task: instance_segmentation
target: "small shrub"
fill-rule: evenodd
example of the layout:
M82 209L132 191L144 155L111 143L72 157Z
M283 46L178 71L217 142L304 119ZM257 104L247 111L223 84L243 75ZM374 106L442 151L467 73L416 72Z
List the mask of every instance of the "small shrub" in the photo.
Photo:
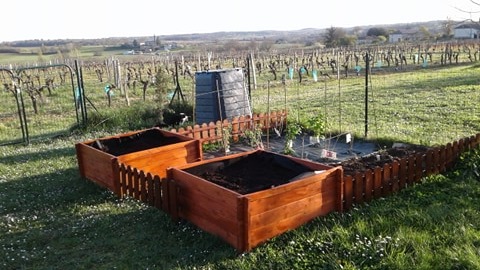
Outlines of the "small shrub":
M192 118L193 120L193 105L186 102L175 101L171 103L163 110L163 124L167 126L174 126L179 124L180 118L180 114L182 113L186 116L188 117L189 121L186 122L189 122Z
M149 128L158 124L160 112L154 105L139 104L120 110L106 110L101 113L92 113L88 115L88 120L87 124L84 128L87 130L119 130L135 130Z
M263 134L262 127L258 125L250 129L246 129L243 133L242 138L247 144L253 148L263 148L262 136Z
M319 115L309 118L305 121L304 126L305 132L311 135L317 136L321 136L325 133L326 129L326 123L324 118L323 115L319 114Z
M480 146L469 151L465 152L461 155L455 168L454 173L458 175L461 175L463 179L475 179L480 182Z

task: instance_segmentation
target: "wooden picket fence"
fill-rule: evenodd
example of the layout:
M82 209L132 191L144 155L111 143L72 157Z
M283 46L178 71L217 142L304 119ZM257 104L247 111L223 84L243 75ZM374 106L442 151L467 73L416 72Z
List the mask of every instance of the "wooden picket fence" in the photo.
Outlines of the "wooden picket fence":
M382 167L378 167L372 170L367 170L363 172L358 172L353 175L345 175L343 178L342 196L339 196L342 211L347 211L352 208L354 204L359 204L390 195L402 189L413 185L419 183L422 178L435 174L444 172L452 168L461 154L480 145L480 133L475 136L464 138L446 145L432 148L425 153L417 153L412 155L390 163L385 163ZM168 196L169 192L177 192L174 190L170 190L165 181L158 176L150 174L136 168L119 163L116 163L115 167L116 183L115 193L121 197L127 196L132 197L147 204L163 210L169 214Z
M157 175L153 175L138 168L135 168L122 163L115 162L113 166L114 168L114 193L121 197L131 197L147 204L168 212L168 205L165 201L168 188L162 178ZM276 128L280 129L285 126L287 114L286 111L276 111L269 114L262 113L249 116L234 117L231 121L225 120L222 122L218 121L186 128L181 128L177 130L173 129L170 131L196 139L199 139L202 143L206 143L220 141L222 137L223 128L228 127L232 127L231 135L234 140L238 140L239 136L247 129L259 127L264 130L268 128Z
M219 121L194 125L183 128L175 129L171 129L170 131L196 139L198 139L203 143L218 142L222 140L223 129L231 127L231 135L234 142L238 141L239 138L247 129L260 128L264 131L266 130L275 128L282 131L286 124L287 111L282 111L275 111L268 114L266 113L253 114L252 116L243 116L235 117L230 120L226 119L222 121Z
M375 169L344 176L343 201L345 210L351 209L354 204L359 204L383 197L385 197L402 189L419 182L423 178L435 174L442 173L452 168L455 162L462 153L480 145L480 132L479 134L450 143L444 146L435 147L429 150L425 153L417 153L412 155L390 163L386 163L381 167L376 167Z
M115 169L117 178L116 181L116 188L115 193L121 197L130 197L157 208L159 209L166 210L166 204L162 201L167 198L161 195L164 189L162 179L157 175L150 174L136 168L119 163L116 163Z

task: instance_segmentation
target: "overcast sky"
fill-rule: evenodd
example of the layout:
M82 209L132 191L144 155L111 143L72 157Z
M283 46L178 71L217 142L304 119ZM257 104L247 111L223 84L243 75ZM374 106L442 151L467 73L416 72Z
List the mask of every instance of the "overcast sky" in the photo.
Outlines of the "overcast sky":
M1 20L0 42L7 41L39 39L73 39L142 36L199 33L207 33L221 31L293 30L308 28L345 27L384 24L416 22L451 19L456 21L470 19L478 20L480 13L471 14L459 12L456 8L472 11L480 11L480 6L473 5L470 0L314 0L293 1L229 0L137 0L131 1L109 0L2 0L0 22Z

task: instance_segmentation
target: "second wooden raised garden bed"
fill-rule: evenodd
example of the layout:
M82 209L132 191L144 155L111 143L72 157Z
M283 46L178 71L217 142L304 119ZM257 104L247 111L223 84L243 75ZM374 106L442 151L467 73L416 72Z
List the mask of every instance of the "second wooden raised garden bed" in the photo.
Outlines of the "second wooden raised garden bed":
M168 211L173 217L187 220L204 230L220 237L240 251L247 251L271 238L301 225L316 217L328 214L333 211L342 211L343 172L341 167L333 167L292 157L261 150L247 152L206 160L168 169Z
M75 145L80 174L84 177L119 194L118 177L115 173L115 168L114 163L121 163L162 178L166 176L166 169L171 166L177 166L202 160L203 153L200 141L192 138L156 128L153 128L144 130L131 132L78 143Z

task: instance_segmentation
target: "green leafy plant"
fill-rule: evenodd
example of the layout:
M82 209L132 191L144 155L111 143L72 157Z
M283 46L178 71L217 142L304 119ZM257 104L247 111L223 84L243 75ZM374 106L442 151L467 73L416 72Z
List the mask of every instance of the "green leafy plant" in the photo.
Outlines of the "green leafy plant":
M460 156L459 161L460 161L457 166L456 172L459 172L464 179L475 179L480 182L480 147L479 147L471 149L467 152L465 152Z
M256 125L251 128L244 131L242 137L247 144L253 148L263 148L262 135L263 135L262 126L260 125Z
M305 121L304 126L305 132L309 134L317 137L321 136L325 133L326 129L326 124L325 119L322 114L319 114L319 115L309 118Z
M285 142L284 153L290 155L295 153L294 149L293 148L293 140L302 133L303 129L303 126L299 121L295 120L289 120L291 121L287 121L287 123L285 133Z
M211 142L213 143L206 143L202 144L202 151L205 152L212 152L219 151L222 147L220 143L216 142Z
M221 130L222 140L223 147L225 154L229 152L230 152L230 144L232 128L231 124L226 125L228 126L222 126Z

